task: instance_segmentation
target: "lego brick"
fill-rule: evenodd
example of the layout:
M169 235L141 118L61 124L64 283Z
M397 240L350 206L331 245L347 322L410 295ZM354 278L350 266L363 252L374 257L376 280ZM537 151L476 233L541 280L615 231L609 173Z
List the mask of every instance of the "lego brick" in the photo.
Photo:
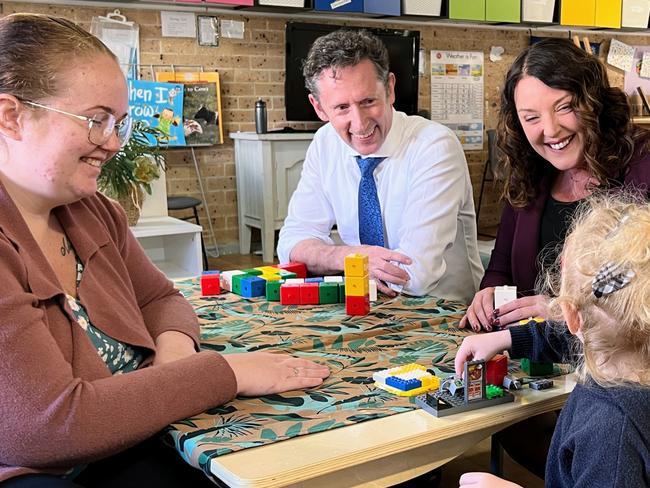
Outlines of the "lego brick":
M560 3L560 23L563 25L577 25L592 26L595 24L596 0L562 0Z
M485 20L489 21L504 22L517 23L521 22L521 10L520 12L521 5L520 0L485 0Z
M401 15L401 0L364 0L363 9L364 13L368 13L384 15L392 15L397 16Z
M297 274L295 272L287 271L289 270L280 269L277 274L282 278L284 279L293 278L298 278Z
M307 278L307 272L306 265L302 263L294 262L287 263L281 264L274 266L280 269L296 273L298 278Z
M486 383L494 385L502 385L504 381L504 378L508 371L508 360L506 356L502 354L498 354L488 361L486 363Z
M414 396L439 387L440 385L440 379L427 371L425 367L415 363L410 363L405 365L378 371L373 374L373 378L376 386L396 395L403 396Z
M282 280L282 277L280 275L274 274L263 274L258 276L260 277L260 278L265 280L266 281L278 281Z
M352 296L348 295L345 299L346 313L349 315L356 315L354 316L367 315L370 310L370 306L368 296Z
M300 304L305 305L315 304L319 304L319 283L305 283L300 285Z
M220 277L220 285L223 290L228 291L232 291L232 278L237 275L246 274L240 270L231 270L227 271L221 272Z
M343 282L339 282L338 284L337 282L339 294L339 303L345 303L346 294L345 291L345 283Z
M258 267L253 268L260 271L262 275L268 274L266 275L274 275L279 274L279 269L273 266L262 266Z
M300 285L296 284L292 285L287 283L281 285L280 290L280 301L282 305L300 305Z
M345 277L363 277L368 275L368 257L369 256L357 253L352 254L348 255L344 258L344 271Z
M444 417L455 414L515 401L512 393L504 391L504 395L496 398L488 399L476 400L466 403L460 398L452 396L445 392L436 391L423 394L415 397L415 403L427 412L437 417Z
M290 284L301 284L305 283L305 279L303 278L285 278L285 283Z
M552 388L554 384L552 380L548 379L538 379L540 380L536 380L529 383L529 387L536 390L542 390Z
M305 278L304 282L307 283L319 283L324 281L323 277L308 277L310 278Z
M266 295L266 281L256 276L241 278L241 296L248 298L260 297Z
M486 398L488 399L492 399L498 397L503 397L505 393L504 389L498 386L492 384L488 384L487 386L486 384Z
M517 286L511 286L505 285L503 286L496 286L494 292L494 308L496 309L500 308L504 304L514 300L517 298Z
M642 28L644 29L648 27L650 18L650 1L646 0L623 0L622 5L622 16L621 23L622 27Z
M346 296L369 296L369 281L367 275L363 277L347 276L347 274L345 278Z
M522 358L520 364L522 369L527 375L532 376L544 376L553 374L553 363L544 363L534 362L527 358Z
M363 0L315 0L314 9L318 11L347 12L363 12Z
M503 383L503 387L509 390L516 390L521 389L521 381L517 378L511 375L506 375L504 378Z
M266 299L269 301L276 301L276 302L280 301L280 286L284 283L281 279L280 281L266 281Z
M485 20L485 0L449 0L449 19L475 20Z
M599 27L616 28L621 28L622 0L596 0L595 20L594 25Z
M405 379L395 376L391 376L386 379L386 385L390 386L397 389L404 391L411 390L422 387L422 382L418 379L415 378Z
M256 276L262 275L263 273L262 271L257 268L249 268L251 269L247 269L241 270L245 273L249 275Z
M249 277L253 276L245 273L244 274L240 274L232 276L232 287L231 292L236 294L241 295L242 287L242 280L246 278L251 278Z
M521 12L522 22L537 22L552 23L556 0L522 0Z
M337 283L323 282L319 284L319 304L327 304L338 303L338 287Z
M201 296L210 296L217 295L221 293L220 279L220 275L218 271L207 271L202 273L200 280L201 292Z
M378 297L377 283L374 279L370 279L369 282L369 299L372 303L373 302L377 301Z
M344 277L342 276L323 276L324 282L336 282L334 283L342 282L344 281Z

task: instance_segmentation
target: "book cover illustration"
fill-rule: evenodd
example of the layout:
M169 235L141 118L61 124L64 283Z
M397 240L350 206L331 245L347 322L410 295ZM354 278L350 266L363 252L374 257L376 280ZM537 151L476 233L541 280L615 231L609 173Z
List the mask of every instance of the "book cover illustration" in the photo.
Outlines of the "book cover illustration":
M156 141L153 136L147 135L150 145L184 146L186 142L183 127L182 111L183 107L183 85L176 83L165 83L142 80L128 79L129 97L129 113L134 120L140 120L152 127L158 128L164 134Z
M155 77L159 81L170 81L182 83L184 88L184 103L183 107L184 131L187 145L194 146L201 146L219 144L223 143L223 127L221 121L221 108L219 74L215 72L158 72Z

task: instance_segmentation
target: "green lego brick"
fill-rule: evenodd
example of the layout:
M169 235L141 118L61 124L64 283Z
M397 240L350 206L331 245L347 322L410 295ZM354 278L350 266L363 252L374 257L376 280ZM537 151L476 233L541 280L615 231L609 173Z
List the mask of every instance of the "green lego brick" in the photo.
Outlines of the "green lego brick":
M280 288L284 281L285 280L279 280L277 281L267 281L266 286L266 299L269 301L275 301L280 302Z
M528 358L523 358L520 363L522 369L527 375L532 376L544 376L553 374L553 363L543 363L533 362Z
M486 385L486 398L488 399L492 399L498 397L502 397L504 396L504 392L503 388L500 387L495 385Z
M339 285L338 286L339 295L338 298L339 303L345 303L345 283L343 282L339 282L335 284Z
M241 270L245 273L249 275L258 276L263 274L264 273L260 270L255 268L249 268L251 269L247 269Z
M238 295L241 295L241 280L245 278L249 278L253 276L253 275L248 274L244 273L245 274L235 275L232 278L232 293L234 293Z
M339 292L337 283L329 282L320 282L319 285L319 303L324 304L339 303Z
M297 278L297 274L296 273L281 269L280 268L277 274L283 278L283 279L296 278Z

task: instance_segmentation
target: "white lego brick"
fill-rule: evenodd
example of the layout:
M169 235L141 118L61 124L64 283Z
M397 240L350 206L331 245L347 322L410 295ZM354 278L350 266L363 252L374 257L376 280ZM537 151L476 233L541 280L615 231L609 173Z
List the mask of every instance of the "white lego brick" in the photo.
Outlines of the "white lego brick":
M290 278L285 280L285 284L301 284L305 283L305 280L302 278Z
M342 276L324 276L324 282L344 282L344 277Z
M517 286L512 286L505 285L495 287L494 298L494 308L496 309L509 302L517 299Z
M377 288L377 284L375 280L370 278L369 283L369 300L370 302L374 302L378 300L377 296L378 296Z
M222 289L228 291L232 291L232 277L236 275L245 274L242 270L231 270L229 271L225 271L220 274L220 285Z

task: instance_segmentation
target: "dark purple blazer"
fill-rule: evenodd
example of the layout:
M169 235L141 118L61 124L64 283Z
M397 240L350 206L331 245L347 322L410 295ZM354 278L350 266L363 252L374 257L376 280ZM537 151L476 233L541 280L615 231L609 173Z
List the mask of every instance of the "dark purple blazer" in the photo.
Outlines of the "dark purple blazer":
M535 291L535 282L540 271L537 257L540 251L539 242L542 214L551 189L552 175L548 174L542 179L537 197L525 208L515 209L506 202L502 215L494 247L489 264L480 285L481 289L492 286L515 285L519 295L533 295ZM650 152L630 163L629 171L622 179L624 186L634 187L646 192L650 189Z

